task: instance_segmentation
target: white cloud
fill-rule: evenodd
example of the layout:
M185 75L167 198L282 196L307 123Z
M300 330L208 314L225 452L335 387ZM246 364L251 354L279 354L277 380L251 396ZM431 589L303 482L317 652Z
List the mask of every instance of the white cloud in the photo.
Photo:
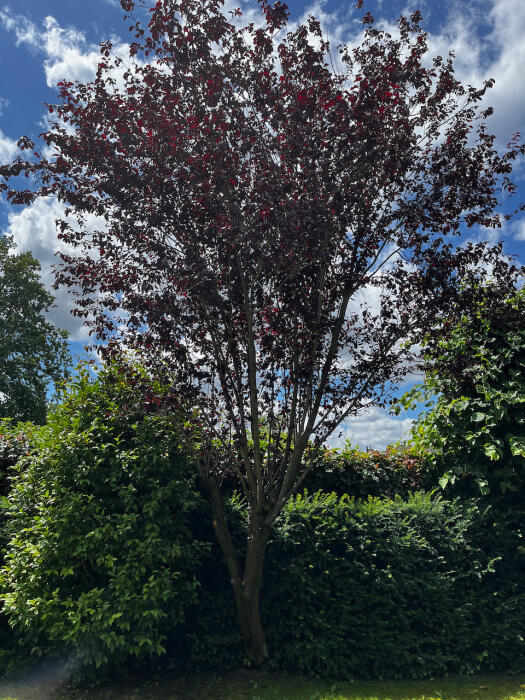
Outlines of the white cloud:
M0 130L0 163L6 163L10 161L15 157L17 150L17 145L16 141L11 139L7 136Z
M487 101L495 106L496 112L494 119L498 136L507 141L514 132L525 128L525 85L523 69L525 62L525 43L523 39L525 32L525 3L521 0L494 0L488 19L493 27L484 44L496 52L496 58L484 73L496 80L494 88L489 93Z
M514 231L515 231L514 236L515 240L520 241L525 241L525 216L519 220L515 222Z
M47 85L52 87L65 78L72 81L88 82L94 78L100 57L100 52L98 48L90 47L85 54L82 49L86 44L85 36L81 33L74 29L63 29L53 17L49 16L45 20L45 30L41 35L44 42L42 47L47 57L44 63Z
M13 236L18 252L30 251L41 264L41 278L47 289L50 289L56 298L56 307L49 312L48 316L49 320L59 327L68 330L72 341L87 341L89 337L87 330L83 325L82 320L72 315L73 297L66 288L51 290L54 280L52 267L60 263L60 258L54 254L58 251L71 253L75 251L58 240L55 222L56 218L64 218L64 206L52 198L38 200L18 213L11 211L8 215L8 222L6 233ZM86 222L90 229L100 228L102 223L93 217L89 217Z
M16 37L16 45L25 44L35 50L39 48L38 33L36 25L23 15L16 15L6 6L0 10L0 21L4 28L8 31L14 32Z
M98 64L101 59L99 45L88 43L84 33L73 27L65 28L61 26L53 16L46 17L41 28L23 15L14 13L9 7L4 7L0 12L0 22L6 30L14 33L16 38L16 45L25 45L33 52L44 54L43 66L45 71L47 86L52 87L65 78L71 81L87 82L94 79ZM127 44L116 43L113 51L118 55L126 55Z
M81 52L86 45L86 40L84 34L73 28L63 29L53 17L49 16L45 18L42 29L23 15L13 13L9 7L4 7L0 12L0 21L5 29L15 34L17 46L24 44L34 51L45 55L44 67L47 85L51 88L66 77L70 80L88 81L94 77L100 56L99 51L94 47L90 47L86 53Z
M9 104L9 100L0 97L0 115L1 117L5 109Z
M525 63L525 44L523 37L525 30L525 2L521 0L491 0L490 4L483 0L458 4L441 31L430 35L429 39L431 54L438 53L445 56L452 49L455 54L454 64L458 78L467 83L480 86L485 79L493 78L496 85L485 95L484 104L494 106L495 112L489 121L490 130L495 133L500 145L505 145L515 132L525 128L525 83L523 79L523 67ZM479 30L484 23L489 32L481 39ZM487 4L491 8L487 14Z
M402 419L394 418L384 410L374 407L364 411L357 416L347 419L327 442L329 448L342 448L346 440L350 440L352 444L358 446L363 449L369 447L373 449L383 449L407 435L414 420L408 418Z

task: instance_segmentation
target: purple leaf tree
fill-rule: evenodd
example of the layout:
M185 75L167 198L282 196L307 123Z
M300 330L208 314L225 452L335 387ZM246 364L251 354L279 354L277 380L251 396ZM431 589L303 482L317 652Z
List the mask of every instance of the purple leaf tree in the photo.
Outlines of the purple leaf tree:
M427 40L419 12L399 19L399 39L377 29L370 14L364 15L362 44L331 50L315 17L288 33L287 6L260 0L261 24L243 23L240 11L224 14L219 0L160 0L149 8L149 23L139 22L133 0L120 0L133 37L127 59L113 55L111 43L103 43L96 79L86 84L61 82L59 104L49 105L52 126L43 134L44 152L0 168L1 186L13 204L31 204L37 197L56 197L68 214L58 223L59 237L77 249L74 255L64 255L55 281L77 289L77 310L109 349L125 342L153 367L169 367L174 387L198 408L201 438L194 463L213 505L214 529L228 568L246 653L258 664L269 656L259 612L259 593L269 532L287 500L299 489L310 464L304 454L315 452L346 418L371 405L383 405L392 389L415 364L414 343L439 334L443 319L452 320L474 309L479 289L490 277L494 299L514 288L518 272L502 255L501 246L459 243L462 227L502 225L498 209L503 193L516 189L509 177L512 161L525 151L516 136L502 154L484 125L491 110L478 107L491 81L479 88L464 86L455 78L452 57L427 59ZM232 543L221 485L226 474L234 476L245 499L248 526L246 557L241 561ZM88 214L105 218L106 226L94 232L85 224ZM37 185L31 190L16 188L18 175L28 174ZM33 151L31 140L23 138L19 147Z

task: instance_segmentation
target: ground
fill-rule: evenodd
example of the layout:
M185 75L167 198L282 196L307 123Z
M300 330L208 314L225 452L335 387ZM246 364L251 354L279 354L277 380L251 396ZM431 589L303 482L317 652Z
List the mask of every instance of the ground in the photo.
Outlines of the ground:
M205 676L169 679L163 678L95 689L74 690L66 688L56 672L49 670L20 680L0 684L0 700L111 700L132 700L138 698L142 700L476 700L525 700L525 676L473 676L466 678L451 678L422 681L360 682L352 683L320 681L289 675L242 671L221 676Z

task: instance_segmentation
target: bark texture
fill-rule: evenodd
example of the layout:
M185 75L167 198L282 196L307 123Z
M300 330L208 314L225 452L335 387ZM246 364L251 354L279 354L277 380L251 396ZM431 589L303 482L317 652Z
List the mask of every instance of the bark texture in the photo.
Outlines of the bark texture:
M246 556L243 568L230 533L222 497L216 484L211 484L209 488L212 506L214 532L223 553L228 570L235 600L238 622L247 657L258 666L264 665L269 657L265 636L260 615L260 591L269 529L256 514L250 518Z

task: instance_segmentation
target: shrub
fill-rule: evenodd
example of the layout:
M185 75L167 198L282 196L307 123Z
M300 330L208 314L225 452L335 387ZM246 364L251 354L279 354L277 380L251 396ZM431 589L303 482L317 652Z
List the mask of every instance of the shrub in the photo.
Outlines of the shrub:
M410 407L423 398L435 397L426 404L428 410L420 414L413 427L411 441L415 450L426 455L441 485L456 484L456 492L469 493L491 493L496 495L517 492L520 500L525 482L525 391L522 377L525 364L525 290L521 290L495 309L487 302L479 307L473 317L466 316L450 329L441 343L425 348L428 367L424 385L414 387L399 403Z
M43 428L4 425L0 444L5 466L15 472L7 499L7 556L2 576L4 606L22 644L37 654L67 657L85 679L93 668L122 669L133 655L143 661L167 648L169 661L183 668L224 670L241 664L244 654L234 614L233 597L223 558L214 537L209 503L197 493L192 468L185 456L183 420L177 413L163 414L162 388L145 399L140 370L127 374L116 365L103 370L95 381L83 370ZM402 451L362 453L349 449L324 455L327 461L310 474L310 489L320 482L335 492L299 496L286 506L269 543L262 607L273 668L326 677L421 678L437 674L483 670L525 671L525 630L523 509L493 500L449 501L413 490L428 478L418 462ZM243 501L234 493L229 503L232 536L241 557L246 539ZM371 497L371 493L391 493L394 498ZM366 499L342 495L346 489Z
M33 443L32 436L36 428L30 423L15 423L10 419L0 419L0 496L6 496L9 490L10 486L8 475L9 469L14 466L21 457L29 454L32 448Z
M32 448L32 436L36 427L30 423L16 423L9 419L0 419L0 543L0 567L3 563L7 541L5 529L6 512L4 507L6 504L5 499L9 492L11 481L9 477L10 468L14 466L21 457L28 455ZM0 669L8 667L13 656L13 652L16 642L5 615L0 615Z
M131 656L146 657L163 653L167 631L183 621L188 606L196 600L197 582L193 572L205 545L193 539L187 524L188 512L200 499L181 446L181 422L163 413L145 411L132 381L124 380L118 365L103 370L95 381L84 368L69 386L60 405L50 414L48 424L34 433L35 452L18 460L8 500L7 533L9 540L1 581L4 608L22 643L29 644L35 654L66 656L84 677L90 667L117 667Z
M495 532L490 509L483 512L476 503L449 502L420 493L411 495L407 501L372 498L362 500L322 493L300 496L286 507L268 549L268 564L265 578L262 613L266 626L272 667L329 678L420 678L449 673L468 673L480 670L525 670L523 573L517 557L514 530ZM224 572L202 577L203 585L201 600L186 630L186 642L192 667L221 669L237 666L242 658L242 647L233 617L232 591L222 584ZM232 502L237 542L242 547L242 513L235 498ZM216 568L224 566L212 552L208 555Z
M319 458L304 482L304 486L310 494L320 490L327 492L334 492L340 496L346 494L357 497L382 496L393 498L397 495L406 498L409 494L422 488L426 483L425 463L423 459L411 454L400 448L391 447L383 451L373 450L364 452L347 443L343 449L328 450Z
M515 597L496 580L490 554L476 544L484 519L475 504L450 503L421 494L410 497L408 501L371 499L361 502L325 495L297 499L293 508L288 509L277 534L282 546L273 550L280 559L268 569L275 574L267 579L268 608L279 625L269 636L276 664L316 675L382 678L413 678L495 667L504 660L494 652L491 636L498 630L513 647L503 665L504 670L523 659L525 645L519 637L525 618L516 607L505 619L493 614L494 592L504 605Z

